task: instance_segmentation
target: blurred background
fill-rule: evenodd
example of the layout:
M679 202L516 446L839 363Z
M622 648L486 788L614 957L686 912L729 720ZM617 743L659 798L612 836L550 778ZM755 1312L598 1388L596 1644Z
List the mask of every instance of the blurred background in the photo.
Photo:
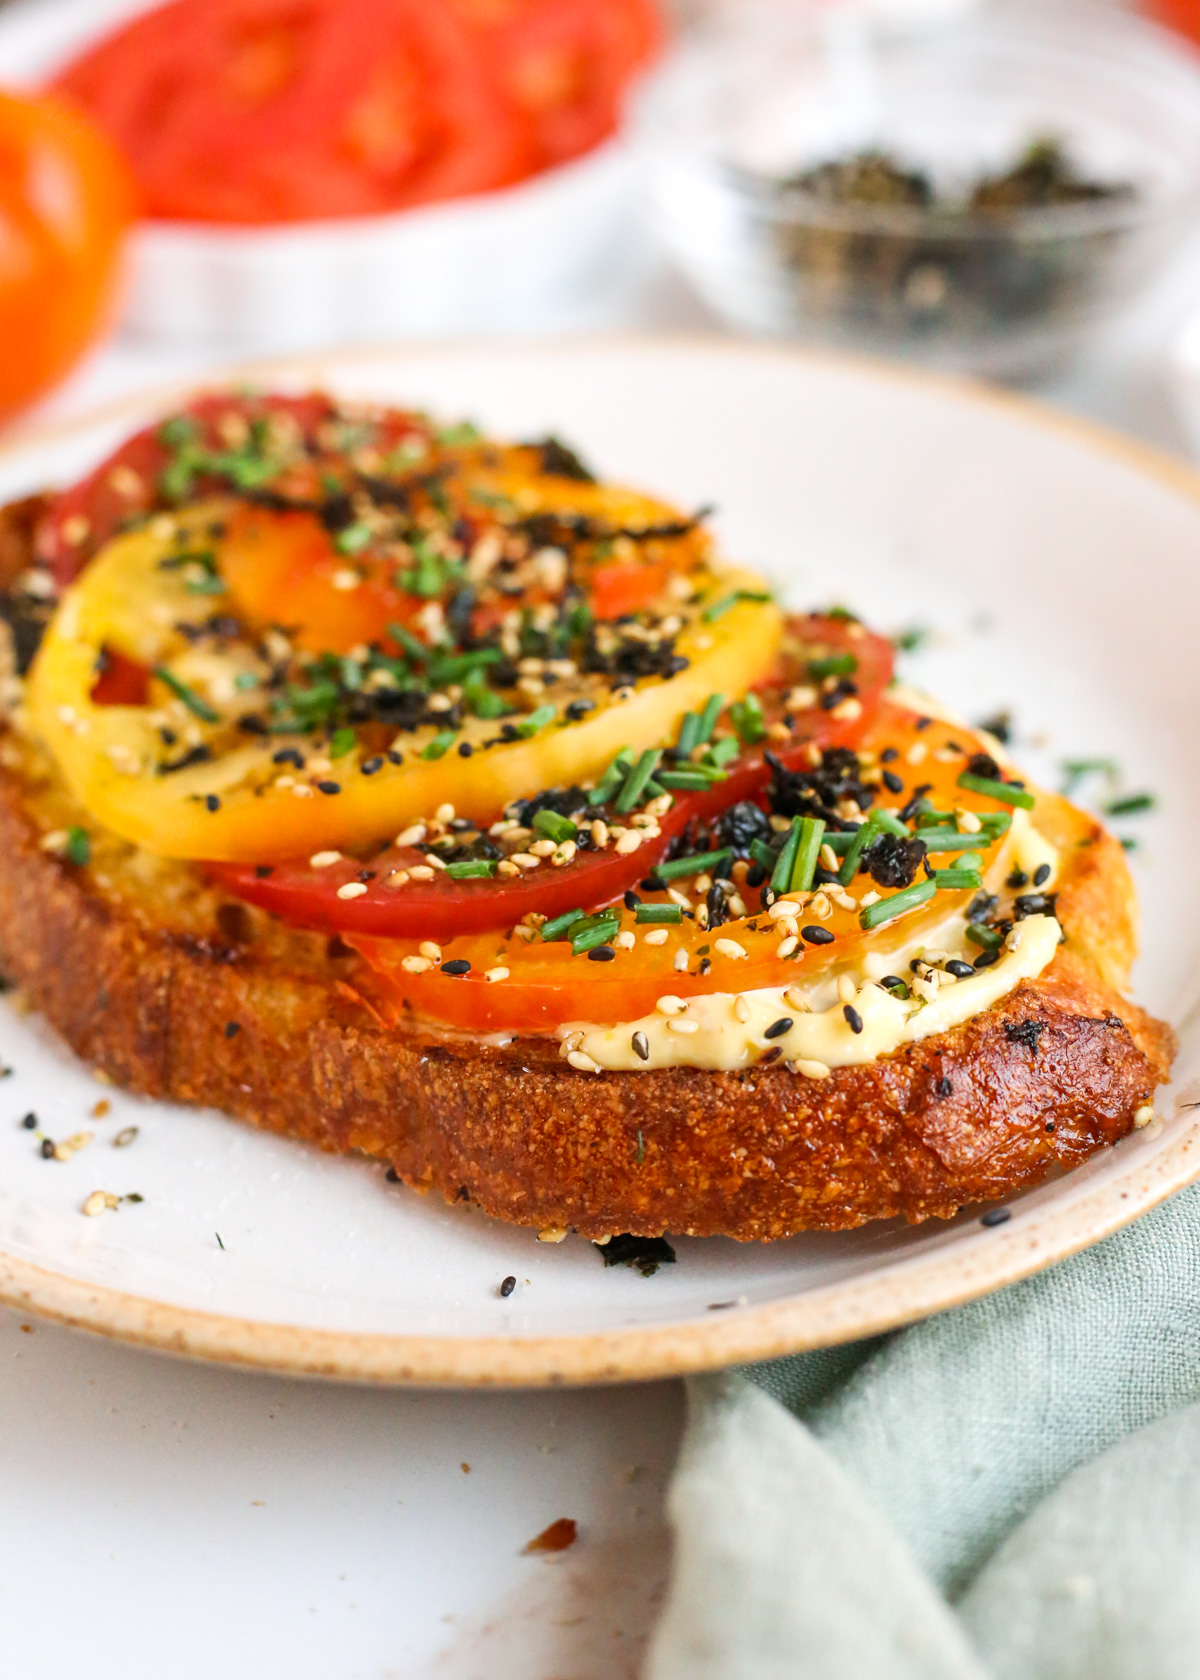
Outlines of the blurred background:
M393 339L640 330L727 332L884 357L1028 387L1179 449L1200 438L1200 0L610 0L46 0L9 0L0 10L0 416L16 429L131 386L261 354Z

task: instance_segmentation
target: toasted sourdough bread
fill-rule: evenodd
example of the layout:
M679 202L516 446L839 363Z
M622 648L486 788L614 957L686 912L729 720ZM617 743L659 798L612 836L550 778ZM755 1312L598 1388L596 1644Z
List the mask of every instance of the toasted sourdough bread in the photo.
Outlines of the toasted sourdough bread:
M8 974L81 1057L136 1093L208 1105L332 1151L359 1151L389 1162L409 1185L477 1203L486 1213L540 1229L573 1227L585 1235L678 1233L764 1239L901 1215L914 1222L1038 1183L1054 1166L1068 1168L1127 1133L1169 1067L1174 1035L1119 995L1133 954L1131 886L1118 845L1100 830L1058 901L1069 939L1047 971L958 1029L815 1083L778 1064L726 1075L677 1067L640 1074L580 1073L561 1060L556 1041L526 1039L498 1048L387 1023L375 1005L369 968L341 942L294 930L214 892L194 866L152 857L112 838L96 837L91 865L81 870L40 848L42 835L78 817L52 768L12 734L0 747L0 957Z
M1120 847L1097 826L1057 901L1068 939L1046 972L957 1029L814 1083L778 1062L728 1074L680 1068L638 1073L580 1073L561 1059L556 1040L526 1039L495 1047L390 1020L366 964L341 941L295 930L214 890L197 866L158 858L103 833L93 835L90 865L77 869L40 843L48 833L85 820L50 761L15 731L0 734L0 964L81 1058L134 1093L210 1106L334 1152L360 1152L390 1163L408 1185L476 1203L488 1214L539 1229L572 1227L585 1235L682 1233L759 1240L902 1215L912 1221L953 1215L962 1204L1003 1197L1081 1161L1127 1133L1170 1067L1174 1034L1121 997L1135 950L1133 892ZM0 587L26 564L39 501L0 508Z

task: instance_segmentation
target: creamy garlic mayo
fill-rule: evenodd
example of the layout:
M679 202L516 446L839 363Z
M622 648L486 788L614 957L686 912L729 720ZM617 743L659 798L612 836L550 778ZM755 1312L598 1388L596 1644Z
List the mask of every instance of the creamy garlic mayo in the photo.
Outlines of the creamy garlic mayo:
M821 1079L834 1067L866 1063L912 1042L947 1030L987 1010L1025 979L1033 979L1049 965L1062 939L1061 927L1052 915L1032 915L1016 924L998 961L966 979L939 971L923 996L900 999L877 983L889 972L908 979L911 959L936 950L941 957L978 955L966 942L966 917L959 912L904 942L902 921L884 931L894 936L867 955L860 972L829 965L808 985L801 969L789 986L703 994L684 999L666 995L654 1014L608 1027L576 1022L558 1028L564 1052L576 1067L635 1072L678 1066L730 1071L752 1065L777 1048L802 1074ZM1042 865L1050 869L1036 890L1052 889L1059 872L1059 852L1034 826L1027 811L1016 808L1007 838L985 876L985 888L995 893L1014 868L1031 878ZM847 1013L847 1004L862 1026L856 1032Z

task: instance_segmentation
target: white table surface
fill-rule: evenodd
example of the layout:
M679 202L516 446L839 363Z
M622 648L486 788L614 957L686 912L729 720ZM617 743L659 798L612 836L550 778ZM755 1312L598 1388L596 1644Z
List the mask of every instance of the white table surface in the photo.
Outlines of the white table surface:
M669 1555L662 1502L682 1423L682 1387L674 1383L548 1394L373 1391L187 1365L0 1311L0 1672L13 1680L386 1680L633 1680L663 1587ZM1167 350L1200 289L1200 241L1133 314L1092 349L1082 367L1044 392L1050 399L1182 452L1182 434L1167 394ZM680 284L642 260L602 299L582 300L567 327L712 330L711 320ZM64 414L136 386L203 369L212 354L167 353L120 342L101 350L42 411ZM521 1555L525 1542L563 1515L579 1522L580 1541L558 1557Z

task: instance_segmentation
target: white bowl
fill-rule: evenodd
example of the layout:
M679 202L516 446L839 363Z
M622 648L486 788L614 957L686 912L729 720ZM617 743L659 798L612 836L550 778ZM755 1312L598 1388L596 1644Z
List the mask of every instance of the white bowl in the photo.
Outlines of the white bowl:
M143 222L131 241L130 278L122 323L133 336L159 341L221 344L231 349L288 350L368 338L543 331L573 324L572 303L601 284L635 231L633 164L619 138L580 158L504 190L385 216L327 220L252 229L196 223ZM0 71L8 82L40 83L94 39L149 5L147 0L23 0L0 13Z

